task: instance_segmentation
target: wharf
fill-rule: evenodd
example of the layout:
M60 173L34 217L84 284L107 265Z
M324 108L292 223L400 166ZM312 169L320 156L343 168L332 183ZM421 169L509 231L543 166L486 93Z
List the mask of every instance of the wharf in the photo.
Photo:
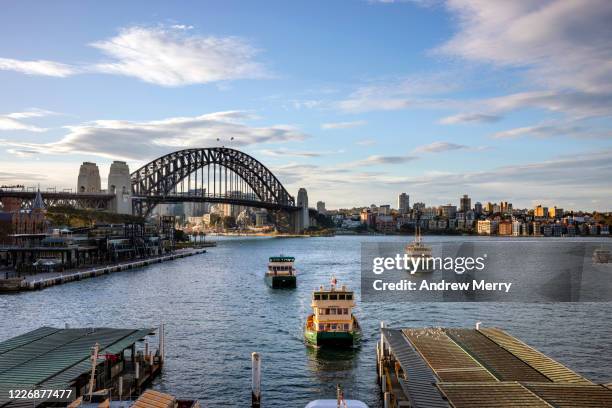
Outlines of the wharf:
M414 408L425 407L429 408L518 407L551 408L612 407L612 389L608 386L592 382L498 328L461 329L457 328L409 328L401 330L382 327L381 338L377 345L377 365L378 381L384 396L384 408L409 407Z
M43 289L52 286L95 277L108 274L137 268L200 254L206 253L206 249L193 249L191 250L180 250L171 254L141 259L135 261L125 262L65 272L52 272L29 275L18 278L0 279L0 293L35 290Z
M163 324L158 333L159 349L155 351L149 344L150 336L157 334L155 328L126 329L114 328L71 328L61 329L50 327L43 327L13 338L0 342L0 408L7 408L50 406L56 406L60 401L47 396L37 399L24 399L10 398L12 390L71 390L70 397L61 401L65 403L85 395L95 394L103 390L111 390L113 398L127 398L140 394L161 371L164 361Z

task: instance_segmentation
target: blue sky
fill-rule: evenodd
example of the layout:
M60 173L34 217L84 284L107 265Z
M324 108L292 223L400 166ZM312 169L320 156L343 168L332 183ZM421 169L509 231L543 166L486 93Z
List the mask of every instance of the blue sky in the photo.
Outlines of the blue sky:
M577 209L609 210L612 193L612 52L609 45L612 40L612 3L604 1L421 1L251 2L116 2L70 1L52 2L5 1L0 16L0 184L23 183L30 185L74 187L80 161L97 161L104 179L112 159L127 160L132 170L164 153L183 148L215 146L217 136L270 166L292 193L306 186L311 201L324 200L329 208L396 202L397 193L408 192L412 200L434 205L455 202L465 193L480 201L510 201L522 208L539 203Z

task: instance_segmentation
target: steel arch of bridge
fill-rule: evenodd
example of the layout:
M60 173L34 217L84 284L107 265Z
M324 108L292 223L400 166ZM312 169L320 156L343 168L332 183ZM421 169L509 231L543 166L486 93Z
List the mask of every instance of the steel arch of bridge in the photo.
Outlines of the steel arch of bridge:
M221 147L187 149L173 152L152 161L142 167L131 174L133 213L145 216L149 215L155 206L160 203L193 201L202 201L216 203L225 203L262 208L284 210L296 210L295 199L291 196L273 173L260 162L248 154L231 148ZM230 170L240 177L254 191L254 198L234 197L221 194L192 195L176 194L176 186L183 181L193 173L207 166L212 165L221 166Z

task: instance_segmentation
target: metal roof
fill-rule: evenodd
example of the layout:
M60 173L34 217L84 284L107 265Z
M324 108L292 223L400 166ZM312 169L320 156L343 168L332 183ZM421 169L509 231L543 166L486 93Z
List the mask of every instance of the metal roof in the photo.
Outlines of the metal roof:
M97 342L100 346L100 355L108 353L116 354L129 347L134 343L155 330L153 329L124 329L102 328L58 329L48 327L44 327L0 343L0 395L7 395L1 391L12 388L34 388L39 386L52 384L69 388L72 381L82 375L90 372L91 365L90 361L91 349ZM8 402L0 400L0 406Z
M436 379L430 368L412 347L405 338L400 330L386 329L381 329L386 342L406 375L406 379L399 379L400 384L406 396L410 399L411 405L415 408L423 407L440 408L445 408L449 407L448 403L444 400L438 391L435 387Z
M495 328L476 329L434 328L416 329L412 328L400 330L382 329L381 332L394 358L402 368L405 375L398 379L404 393L410 399L411 407L491 408L518 407L592 408L612 407L612 384L597 385L503 331Z
M502 330L495 328L483 328L478 331L483 334L500 346L514 355L547 377L554 382L558 382L580 384L593 384L592 382L583 377L561 364L510 335Z
M501 381L523 381L546 382L552 381L541 373L476 330L470 329L444 329L444 332L454 341Z
M455 382L487 381L492 382L498 381L495 377L477 361L467 353L451 339L446 334L443 329L433 329L403 329L403 333L407 337L418 352L422 355L424 359L442 381Z
M524 386L534 393L554 406L558 408L593 407L612 407L612 390L602 385L595 385L548 383L544 384L540 383L525 383Z
M513 408L518 407L541 408L551 408L552 406L538 397L520 384L515 382L496 383L439 383L438 387L451 402L454 408L471 408L475 407L484 408Z

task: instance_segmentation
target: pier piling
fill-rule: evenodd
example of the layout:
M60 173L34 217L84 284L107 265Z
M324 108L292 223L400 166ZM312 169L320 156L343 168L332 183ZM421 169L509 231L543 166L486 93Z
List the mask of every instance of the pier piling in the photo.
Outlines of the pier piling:
M261 408L261 359L259 353L253 351L252 356L252 408Z

